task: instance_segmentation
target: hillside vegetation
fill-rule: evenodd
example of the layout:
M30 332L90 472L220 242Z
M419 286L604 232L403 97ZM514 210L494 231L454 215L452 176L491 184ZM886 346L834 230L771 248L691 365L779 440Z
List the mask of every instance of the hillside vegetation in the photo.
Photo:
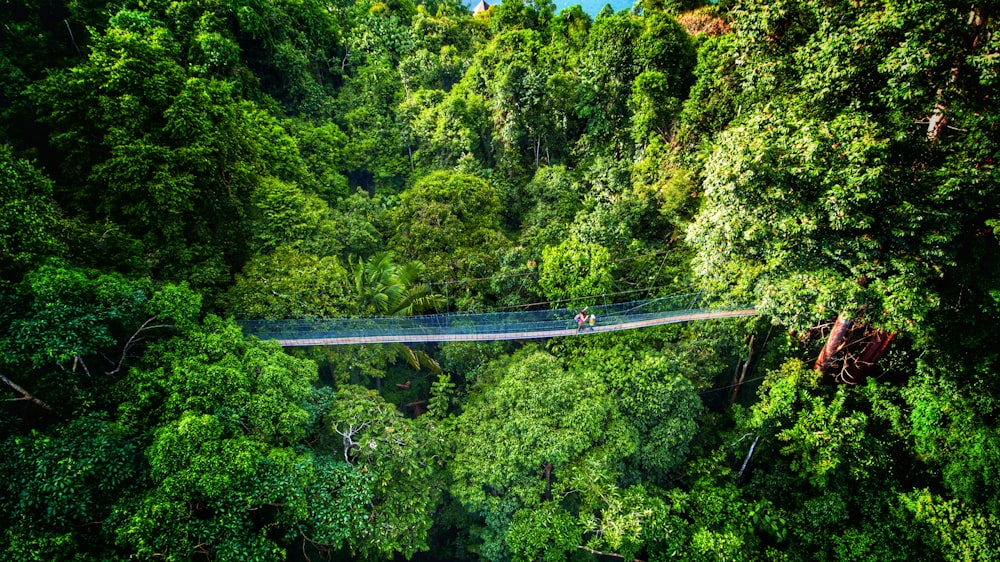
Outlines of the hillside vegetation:
M632 10L587 15L578 6L557 12L551 0L507 0L475 15L459 0L44 0L0 0L0 557L10 561L625 560L755 561L994 560L1000 550L1000 124L1000 3L994 1L808 0L638 1ZM242 333L245 319L396 316L590 306L692 293L721 306L754 306L758 316L546 340L286 349Z

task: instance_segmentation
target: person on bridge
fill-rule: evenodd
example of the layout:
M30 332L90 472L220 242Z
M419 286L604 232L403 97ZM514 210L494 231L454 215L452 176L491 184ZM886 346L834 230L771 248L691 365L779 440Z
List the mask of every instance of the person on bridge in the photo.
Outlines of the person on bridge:
M585 307L573 318L577 322L578 328L578 332L583 330L586 321L588 317L586 313L589 307Z

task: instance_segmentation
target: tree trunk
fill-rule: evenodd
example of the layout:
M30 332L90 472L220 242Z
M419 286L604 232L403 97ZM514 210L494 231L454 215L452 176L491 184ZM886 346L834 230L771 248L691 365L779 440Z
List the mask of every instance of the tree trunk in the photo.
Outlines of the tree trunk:
M815 370L826 373L833 358L839 350L843 347L848 333L852 325L851 321L846 319L843 315L838 315L836 322L828 337L826 344L820 353L814 366Z
M968 17L969 32L962 43L965 50L965 56L955 62L949 73L949 80L947 86L938 89L936 93L934 110L928 121L927 138L932 143L938 139L941 132L949 126L947 94L956 87L962 64L966 57L974 55L984 35L988 33L988 24L992 14L983 10L981 6L973 6L970 11Z
M751 335L747 358L743 365L740 373L738 379L734 376L734 380L730 394L729 403L730 407L734 403L738 395L740 389L743 383L752 359L754 338L754 335Z
M869 341L861 354L850 366L845 372L845 382L856 384L864 380L877 362L884 354L896 334L882 331L877 331Z

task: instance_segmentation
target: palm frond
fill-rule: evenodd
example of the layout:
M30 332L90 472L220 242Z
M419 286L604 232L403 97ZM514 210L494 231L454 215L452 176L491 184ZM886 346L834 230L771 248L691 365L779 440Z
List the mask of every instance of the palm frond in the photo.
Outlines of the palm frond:
M439 294L433 293L429 285L425 284L421 284L410 288L407 297L407 306L408 310L407 314L413 314L441 308L445 306L445 300L443 296Z
M400 344L399 347L400 351L404 356L413 369L417 371L421 370L421 362L416 353L413 349L405 345Z
M420 364L434 374L441 374L443 371L439 363L426 353L418 350L414 352Z

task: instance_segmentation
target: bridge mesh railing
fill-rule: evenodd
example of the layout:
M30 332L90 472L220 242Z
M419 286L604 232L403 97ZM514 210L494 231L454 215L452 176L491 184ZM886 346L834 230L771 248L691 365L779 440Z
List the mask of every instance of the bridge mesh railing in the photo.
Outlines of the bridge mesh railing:
M570 329L576 327L574 317L581 309L577 307L543 310L462 314L441 314L399 317L331 318L269 320L249 320L241 322L245 333L264 339L293 340L367 337L391 337L421 335L463 335L541 332ZM725 310L718 307L705 308L700 292L661 298L612 304L588 306L586 313L595 315L596 324L604 326L653 319L660 319L711 310Z

